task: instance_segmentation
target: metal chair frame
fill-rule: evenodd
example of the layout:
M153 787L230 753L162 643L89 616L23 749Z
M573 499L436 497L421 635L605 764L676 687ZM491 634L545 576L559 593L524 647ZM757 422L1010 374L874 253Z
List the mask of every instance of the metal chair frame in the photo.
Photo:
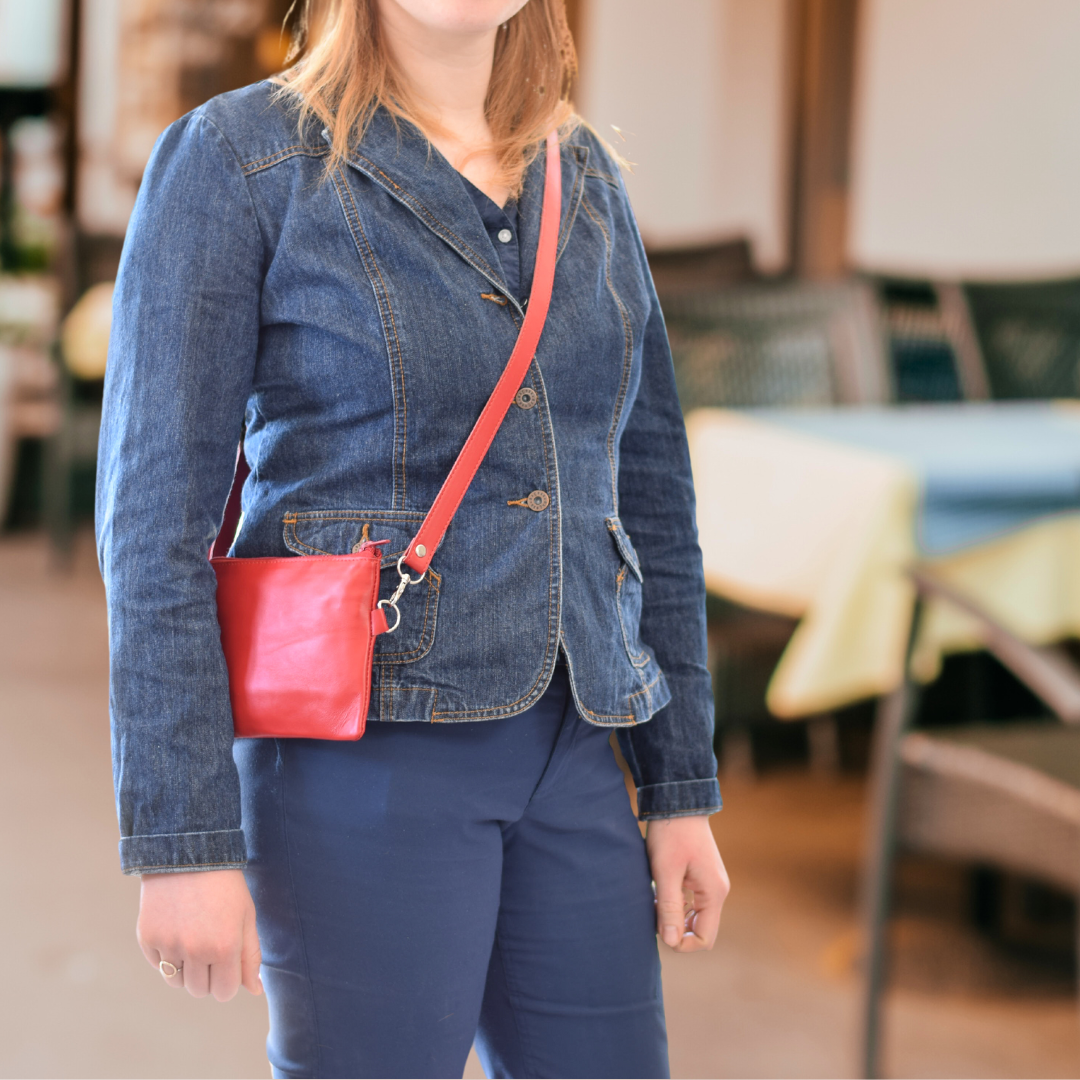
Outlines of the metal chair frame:
M893 864L903 830L900 817L905 767L931 769L944 785L953 784L953 799L970 799L975 791L992 812L1007 815L1015 810L1002 793L1011 785L1028 788L1024 795L1034 800L1028 824L1059 818L1080 834L1080 791L1048 776L1040 786L1040 773L982 751L960 746L944 747L944 741L909 731L920 700L918 687L909 678L879 702L871 760L872 778L862 896L865 952L861 1074L869 1078L879 1075L882 1020L881 998L886 976L885 932L891 901ZM907 652L910 656L925 599L946 600L975 618L981 624L986 649L1043 700L1058 719L1069 725L1080 725L1080 671L1059 647L1033 647L1011 634L976 604L920 567L910 572L918 590ZM911 846L992 858L1003 866L1050 877L1050 867L1036 865L1025 854L984 831L979 837L966 837L933 822L924 823L923 836L908 839ZM1055 884L1080 892L1080 861L1055 875ZM989 772L996 773L980 790L976 777Z

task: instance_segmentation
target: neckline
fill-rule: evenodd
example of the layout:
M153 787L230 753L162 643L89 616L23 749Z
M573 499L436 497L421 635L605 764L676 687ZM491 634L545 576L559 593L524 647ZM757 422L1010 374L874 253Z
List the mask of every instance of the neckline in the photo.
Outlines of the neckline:
M489 203L496 208L499 212L509 216L512 210L516 208L516 204L513 198L508 197L507 202L501 206L485 192L471 181L462 173L455 169L463 182L469 191L478 194Z

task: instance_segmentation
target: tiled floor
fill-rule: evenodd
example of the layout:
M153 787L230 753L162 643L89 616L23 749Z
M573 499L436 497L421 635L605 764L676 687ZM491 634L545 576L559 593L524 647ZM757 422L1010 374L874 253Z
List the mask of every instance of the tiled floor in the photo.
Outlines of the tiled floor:
M225 1006L169 991L143 961L132 937L138 884L118 874L108 749L106 646L102 590L85 545L70 576L50 575L40 542L21 538L0 541L0 857L5 870L0 896L5 976L0 981L0 1077L266 1077L264 1004L245 995ZM853 1076L857 982L852 914L863 796L860 782L786 774L751 784L726 784L727 810L713 820L735 883L719 945L712 954L664 958L673 1075L680 1077ZM896 985L889 1002L887 1065L892 1076L1074 1076L1080 1072L1080 1027L1071 979L1000 954L957 921L936 913L932 902L899 920ZM472 1058L467 1075L481 1076Z

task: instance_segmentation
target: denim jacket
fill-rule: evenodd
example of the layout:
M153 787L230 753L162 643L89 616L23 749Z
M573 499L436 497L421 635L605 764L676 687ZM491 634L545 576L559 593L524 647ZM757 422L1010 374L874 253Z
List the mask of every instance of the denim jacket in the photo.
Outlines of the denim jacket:
M174 124L161 136L148 166L126 240L116 291L99 461L97 526L110 615L112 730L123 869L128 872L243 866L245 857L226 668L221 650L208 548L220 525L240 433L252 472L243 490L243 517L232 555L311 557L348 552L362 539L386 540L382 595L397 585L394 563L424 516L513 349L527 299L507 287L494 243L460 175L410 126L379 112L343 167L327 177L325 134L298 128L295 116L264 83L216 98ZM405 593L399 630L377 638L370 721L477 722L521 713L542 696L561 650L581 717L617 729L645 818L708 812L719 808L702 581L689 459L663 322L619 171L599 141L582 126L565 139L562 154L562 220L551 310L535 361L423 581ZM529 168L518 204L523 290L528 290L536 250L544 170L543 153Z

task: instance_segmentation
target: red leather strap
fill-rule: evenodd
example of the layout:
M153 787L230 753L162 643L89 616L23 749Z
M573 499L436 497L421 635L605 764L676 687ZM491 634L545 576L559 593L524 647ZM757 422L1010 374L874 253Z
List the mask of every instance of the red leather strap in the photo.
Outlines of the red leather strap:
M404 563L422 576L429 564L495 436L532 362L547 316L553 286L561 212L561 171L558 133L553 131L547 138L546 173L538 247L532 287L525 318L512 353L500 378L419 529L403 557ZM225 556L235 537L241 511L241 489L249 471L241 446L237 458L236 469L221 528L211 551L211 557ZM418 546L424 549L424 555L417 555Z
M513 351L500 378L419 529L403 557L404 563L421 575L425 572L451 521L488 450L532 362L547 316L553 285L561 211L561 174L558 132L552 132L547 139L546 174L539 239L532 289L528 302L526 316ZM424 549L424 555L418 554L418 546Z

